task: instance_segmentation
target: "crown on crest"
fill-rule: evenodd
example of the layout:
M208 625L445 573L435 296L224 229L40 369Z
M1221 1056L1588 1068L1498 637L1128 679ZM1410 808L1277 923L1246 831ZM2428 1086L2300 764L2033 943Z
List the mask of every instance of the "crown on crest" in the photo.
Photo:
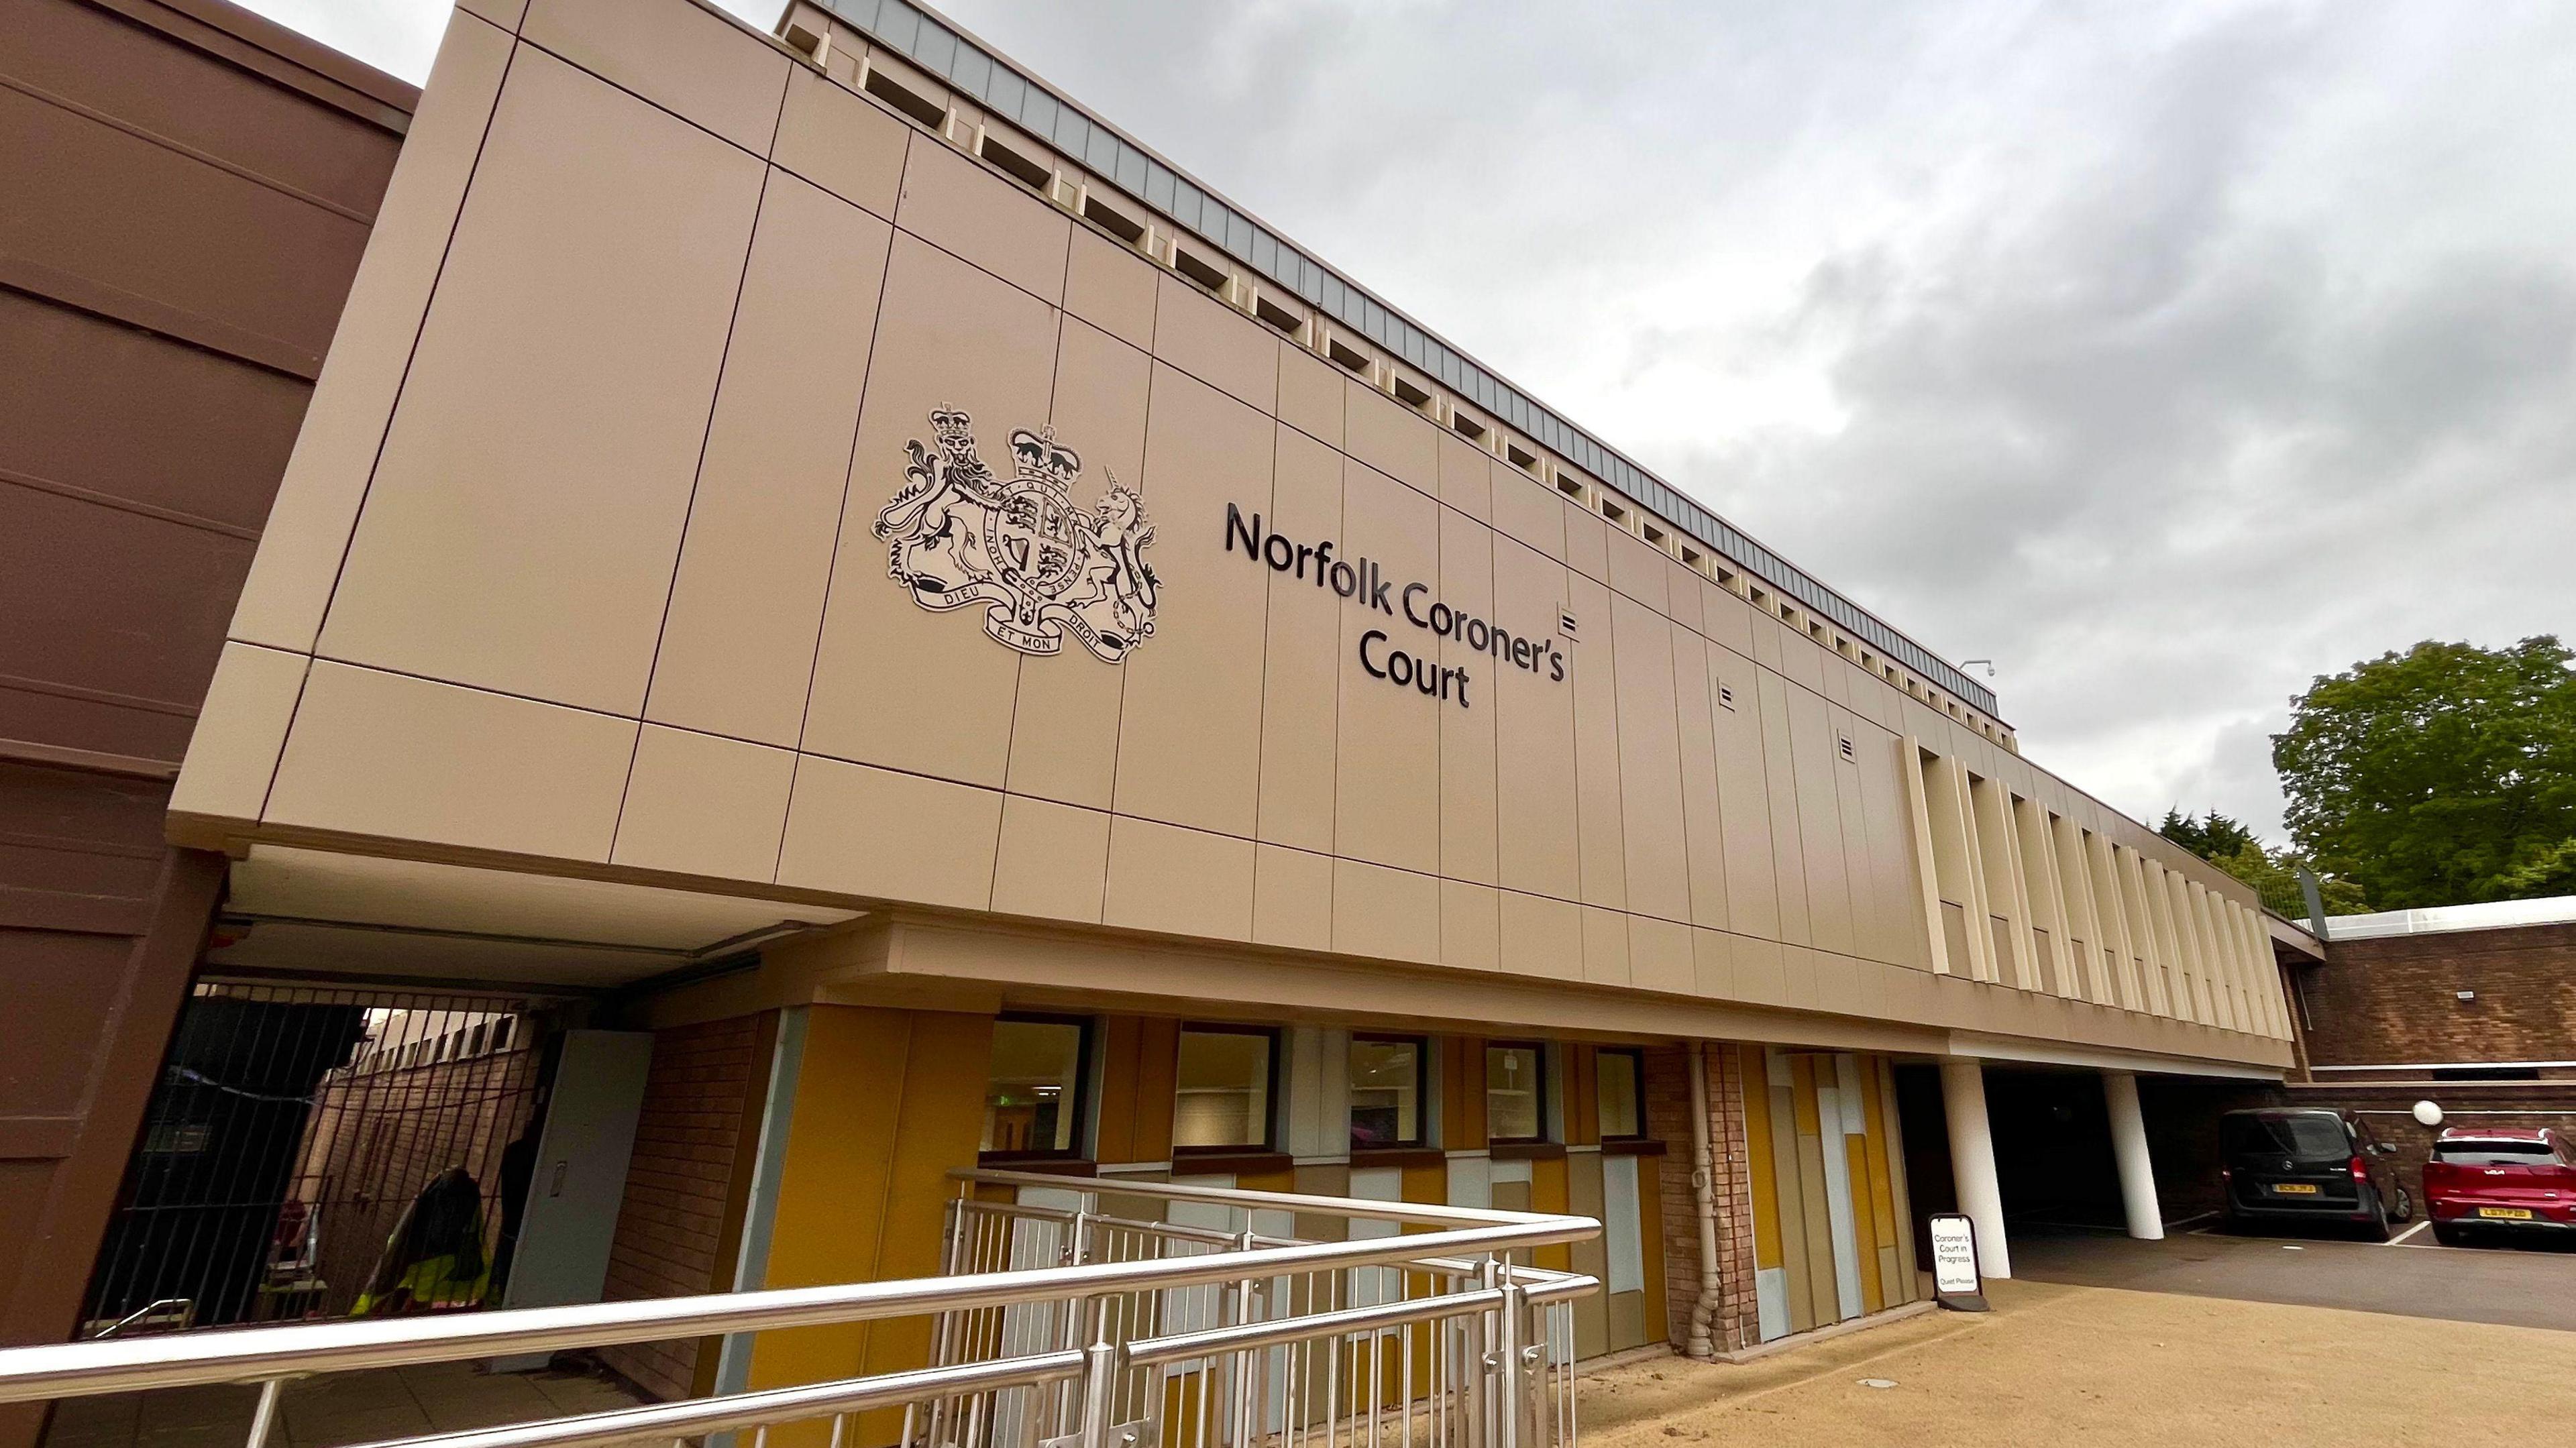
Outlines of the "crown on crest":
M929 416L937 442L944 453L957 454L971 452L973 448L972 421L969 413L951 408L942 408L933 411Z
M1060 492L1067 491L1080 474L1081 462L1076 452L1054 442L1050 425L1035 432L1024 429L1013 431L1011 442L1017 475L1023 481L1034 482Z

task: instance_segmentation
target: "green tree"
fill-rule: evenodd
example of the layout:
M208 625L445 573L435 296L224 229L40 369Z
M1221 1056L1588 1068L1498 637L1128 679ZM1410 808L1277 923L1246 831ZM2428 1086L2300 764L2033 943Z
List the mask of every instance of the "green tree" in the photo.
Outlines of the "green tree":
M2304 895L2297 874L2301 861L2292 852L2270 850L2241 822L2212 810L2197 819L2170 808L2157 832L2255 889L2260 900L2285 916L2297 920L2305 917ZM2329 915L2364 913L2371 908L2359 886L2330 874L2320 874L2321 902Z
M2158 830L2160 835L2181 845L2203 859L2214 861L2237 853L2256 842L2254 835L2241 822L2212 810L2198 820L2170 807Z
M2576 658L2556 637L2543 634L2501 650L2430 640L2317 680L2294 703L2291 727L2274 738L2274 762L2288 799L2286 820L2295 841L2319 866L2355 883L2380 910L2576 893L2576 667Z

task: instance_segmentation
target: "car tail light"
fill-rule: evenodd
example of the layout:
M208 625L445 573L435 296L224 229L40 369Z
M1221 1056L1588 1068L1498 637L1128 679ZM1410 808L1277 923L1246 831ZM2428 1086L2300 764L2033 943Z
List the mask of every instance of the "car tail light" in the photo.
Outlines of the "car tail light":
M2358 1154L2350 1160L2350 1174L2356 1183L2366 1184L2369 1178L2367 1158Z

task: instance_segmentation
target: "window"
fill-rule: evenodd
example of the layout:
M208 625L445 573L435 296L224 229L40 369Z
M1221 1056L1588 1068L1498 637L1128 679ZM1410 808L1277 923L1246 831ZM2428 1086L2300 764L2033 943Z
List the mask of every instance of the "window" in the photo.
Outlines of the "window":
M1488 1133L1494 1143L1524 1143L1545 1140L1546 1133L1544 1049L1536 1043L1489 1043L1486 1049L1486 1078Z
M2447 1164L2484 1167L2532 1167L2553 1165L2554 1156L2550 1143L2536 1139L2455 1139L2437 1141L2431 1160Z
M1072 1156L1078 1153L1083 1089L1087 1074L1088 1022L1073 1017L1006 1017L996 1022L991 1051L981 1149L987 1153L1017 1156L1036 1155Z
M1268 1149L1272 1139L1271 1110L1276 1041L1273 1033L1261 1028L1205 1026L1184 1028L1179 1037L1174 1142L1176 1149Z
M1645 1136L1642 1093L1642 1052L1630 1049L1603 1049L1597 1053L1597 1093L1599 1135L1603 1141L1637 1140Z
M1357 1037L1351 1043L1349 1065L1351 1116L1351 1143L1354 1148L1418 1147L1424 1144L1423 1105L1427 1049L1420 1038Z

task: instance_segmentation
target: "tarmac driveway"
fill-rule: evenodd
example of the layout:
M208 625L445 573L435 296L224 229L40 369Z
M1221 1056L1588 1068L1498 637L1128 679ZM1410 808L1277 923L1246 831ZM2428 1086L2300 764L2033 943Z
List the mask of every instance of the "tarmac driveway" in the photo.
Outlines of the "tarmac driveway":
M2424 1230L2389 1244L2367 1243L2317 1230L2277 1236L2234 1235L2204 1228L2145 1243L2122 1235L2072 1232L2015 1234L2010 1245L2015 1276L2025 1280L2341 1309L2447 1320L2576 1331L2576 1251L2559 1244L2441 1246Z

